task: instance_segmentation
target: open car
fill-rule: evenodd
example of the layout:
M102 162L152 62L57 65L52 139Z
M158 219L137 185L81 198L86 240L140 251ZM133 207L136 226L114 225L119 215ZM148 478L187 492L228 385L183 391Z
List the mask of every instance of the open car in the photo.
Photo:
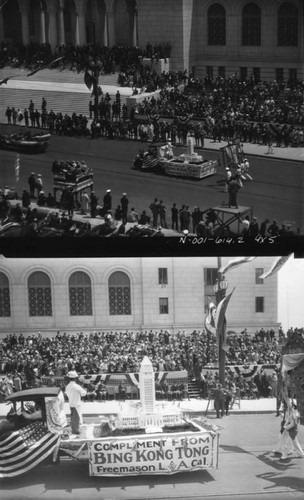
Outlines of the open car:
M48 146L48 139L41 140L41 138L37 139L21 134L12 134L10 135L0 135L0 149L4 149L11 150L19 152L32 154L33 153L40 153L45 152Z
M0 478L13 477L25 473L50 457L56 461L62 433L67 424L64 408L64 396L62 390L58 387L43 387L18 391L7 396L4 401L11 405L5 420L0 423Z

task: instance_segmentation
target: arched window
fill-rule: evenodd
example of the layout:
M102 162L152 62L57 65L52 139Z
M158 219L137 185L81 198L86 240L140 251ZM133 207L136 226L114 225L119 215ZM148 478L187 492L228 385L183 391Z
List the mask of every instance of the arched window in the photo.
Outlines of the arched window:
M129 278L124 272L118 271L113 273L112 273L109 279L109 305L110 315L131 315L131 303L130 282Z
M78 271L73 273L70 277L69 282L69 291L70 313L73 316L88 316L92 315L92 297L91 280L89 276L85 273L81 271Z
M242 46L261 46L261 13L260 9L255 3L249 3L244 6L242 13Z
M38 271L31 274L28 280L29 313L30 316L52 316L51 284L50 279L47 274L43 272Z
M298 46L298 18L299 16L297 7L289 2L287 2L282 4L279 8L278 13L278 46Z
M9 317L11 316L10 309L10 297L9 282L7 277L4 273L0 272L0 317Z
M208 45L226 45L226 14L225 10L223 6L219 4L213 4L208 10Z

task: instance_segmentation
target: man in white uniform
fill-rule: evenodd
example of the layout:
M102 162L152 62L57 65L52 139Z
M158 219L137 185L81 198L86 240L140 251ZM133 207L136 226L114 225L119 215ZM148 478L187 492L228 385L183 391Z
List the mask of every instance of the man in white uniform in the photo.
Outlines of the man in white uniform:
M86 395L87 391L78 384L76 382L78 375L76 371L68 372L69 383L67 386L65 391L67 396L68 396L71 413L71 424L72 434L80 434L79 426L82 422L81 402L81 398Z

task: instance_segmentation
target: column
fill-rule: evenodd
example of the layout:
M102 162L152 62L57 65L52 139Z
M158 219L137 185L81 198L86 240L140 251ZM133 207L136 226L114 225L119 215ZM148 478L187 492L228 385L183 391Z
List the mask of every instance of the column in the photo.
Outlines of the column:
M64 17L63 8L64 10L63 0L60 0L59 5L59 44L61 45L65 45L65 38L64 21Z
M19 9L21 16L22 36L22 41L24 45L26 45L30 43L29 22L29 0L19 0Z
M51 3L47 4L47 9L49 18L48 21L48 41L50 44L52 49L56 48L57 42L57 24L56 15L57 11L55 3L49 4Z
M137 46L137 6L134 6L136 7L129 5L131 6L127 7L129 20L129 42L133 47Z
M137 17L138 13L137 11L137 7L135 7L135 9L133 13L133 38L132 36L133 47L137 47L137 38L138 40L137 31Z
M79 20L78 15L76 12L76 17L75 22L76 20L75 27L75 45L78 46L80 45L79 27Z
M105 11L104 18L104 24L103 41L103 45L106 47L108 47L108 25L107 14Z
M46 43L46 39L45 20L45 14L42 3L40 5L40 43L44 44Z
M86 8L85 4L83 0L75 0L76 12L76 45L84 45L86 42L86 25L85 18Z
M114 0L105 0L106 8L106 12L108 23L107 22L108 32L108 43L110 47L114 46L116 42L115 29L115 17L114 4Z

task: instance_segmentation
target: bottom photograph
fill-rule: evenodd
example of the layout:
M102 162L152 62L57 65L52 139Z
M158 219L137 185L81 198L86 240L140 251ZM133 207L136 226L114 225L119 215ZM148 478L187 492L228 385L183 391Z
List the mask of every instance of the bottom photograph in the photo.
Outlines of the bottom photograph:
M304 457L304 316L303 299L304 261L291 254L286 256L248 257L164 257L19 259L1 257L0 262L0 471L1 498L78 498L83 497L120 499L163 498L250 498L254 493L264 498L281 498L304 491L300 459Z

